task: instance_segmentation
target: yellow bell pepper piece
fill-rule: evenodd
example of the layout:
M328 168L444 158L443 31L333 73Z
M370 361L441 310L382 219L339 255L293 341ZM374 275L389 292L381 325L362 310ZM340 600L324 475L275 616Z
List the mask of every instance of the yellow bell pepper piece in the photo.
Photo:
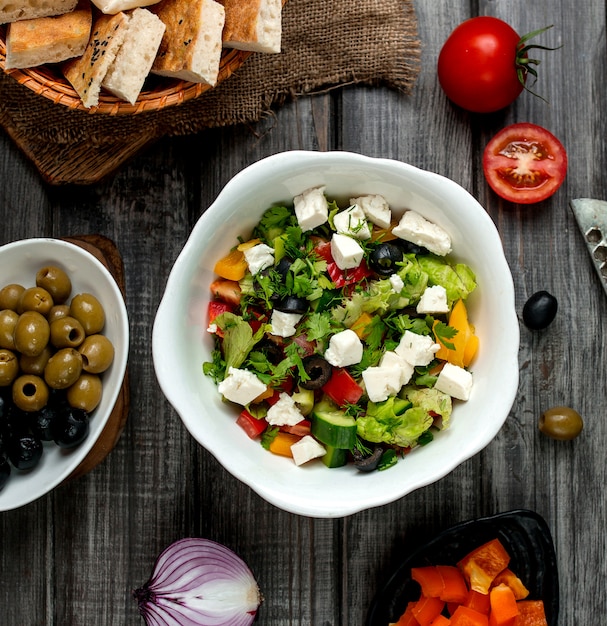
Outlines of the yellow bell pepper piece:
M448 325L458 331L456 335L448 342L454 345L454 349L449 348L442 343L438 337L437 340L441 347L436 354L436 358L444 360L460 367L467 367L472 361L477 352L479 344L479 339L474 333L474 329L468 321L467 310L463 300L459 299L454 305L450 313L448 320Z
M217 261L214 268L214 272L221 277L233 281L240 281L244 276L248 266L244 253L238 249L234 249L227 255Z
M358 319L354 322L350 328L352 330L355 332L359 339L363 340L368 333L367 328L372 322L372 318L370 314L366 312L363 312Z

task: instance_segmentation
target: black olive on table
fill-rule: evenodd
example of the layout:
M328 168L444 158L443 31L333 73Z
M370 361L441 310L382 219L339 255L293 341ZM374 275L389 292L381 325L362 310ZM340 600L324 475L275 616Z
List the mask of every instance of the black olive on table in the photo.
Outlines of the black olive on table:
M528 299L523 308L522 314L524 323L530 330L540 330L545 328L552 323L557 313L558 307L557 299L548 292L544 290L535 293Z
M354 466L360 471L369 472L377 469L383 453L383 449L377 445L370 455L365 455L357 449L353 449L352 453L354 460Z
M376 246L369 256L369 265L372 270L381 275L388 276L398 271L399 267L397 263L403 261L403 252L399 246L390 242L384 242Z
M332 373L332 366L321 355L311 355L303 358L303 364L305 371L309 377L309 379L299 383L302 388L309 390L319 389L329 381Z
M61 412L53 422L52 426L54 442L60 447L67 449L72 448L80 444L88 436L89 430L89 414L84 410L70 407Z

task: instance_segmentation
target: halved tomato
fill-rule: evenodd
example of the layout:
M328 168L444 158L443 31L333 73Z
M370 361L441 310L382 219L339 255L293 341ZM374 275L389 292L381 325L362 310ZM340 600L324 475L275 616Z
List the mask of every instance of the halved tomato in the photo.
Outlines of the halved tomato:
M551 133L542 127L529 123L516 123L501 130L490 140L485 149L483 157L483 168L486 179L493 190L501 197L514 203L529 204L539 202L553 195L564 181L567 169L567 153L560 141Z

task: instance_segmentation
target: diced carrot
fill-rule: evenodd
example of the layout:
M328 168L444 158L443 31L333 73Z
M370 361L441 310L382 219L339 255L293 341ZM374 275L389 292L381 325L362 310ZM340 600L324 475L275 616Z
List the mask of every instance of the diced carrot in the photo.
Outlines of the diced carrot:
M236 281L238 281L244 277L248 266L244 253L238 249L234 249L227 255L217 261L214 267L214 272L219 276L225 279Z
M416 603L415 601L410 601L407 605L406 609L397 622L392 623L388 626L419 626L419 624L415 618L413 614L412 610Z
M458 566L462 572L470 588L481 593L488 594L491 584L496 576L508 566L510 558L506 550L499 540L495 538L473 550L458 562Z
M412 609L413 614L420 626L429 626L434 619L441 613L444 607L445 603L438 598L428 597L422 595L415 605Z
M513 590L516 600L520 600L524 599L529 595L529 591L518 576L508 568L506 568L496 576L491 586L496 586L500 584L505 584Z
M451 616L450 626L488 626L488 617L485 615L465 606L460 605Z
M468 590L463 576L461 572L457 567L444 565L437 565L437 569L442 579L443 589L439 597L446 602L452 602L463 603L466 599L468 594Z
M504 584L501 584L494 587L490 590L490 604L491 608L489 622L489 626L513 626L515 619L519 612L514 594L511 588Z
M292 458L291 446L302 438L301 437L287 433L282 432L278 432L268 447L270 451L275 454Z
M359 338L359 339L363 340L368 333L367 327L371 324L373 318L369 313L363 312L360 316L352 325L350 329L354 331Z
M544 604L542 600L522 600L517 603L519 613L514 622L514 626L549 626L546 618Z
M466 606L486 615L489 615L490 609L490 601L489 594L484 594L471 589L468 592L468 596L463 604Z
M430 624L430 626L450 626L451 622L451 620L445 616L443 615L438 615Z
M443 591L444 587L443 579L437 566L424 566L411 569L411 578L420 584L422 596L430 597L440 597Z

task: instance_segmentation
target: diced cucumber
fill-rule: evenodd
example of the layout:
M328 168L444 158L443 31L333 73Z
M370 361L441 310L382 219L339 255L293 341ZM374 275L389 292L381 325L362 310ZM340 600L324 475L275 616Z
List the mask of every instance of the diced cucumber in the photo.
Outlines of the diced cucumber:
M324 444L327 451L325 455L321 459L324 464L329 468L333 468L340 467L345 465L347 461L347 451L343 449L328 445Z
M357 431L357 427L355 419L336 408L332 408L322 403L318 403L314 408L312 412L311 427L311 433L322 443L326 445L345 450L349 450L353 448L356 441Z

